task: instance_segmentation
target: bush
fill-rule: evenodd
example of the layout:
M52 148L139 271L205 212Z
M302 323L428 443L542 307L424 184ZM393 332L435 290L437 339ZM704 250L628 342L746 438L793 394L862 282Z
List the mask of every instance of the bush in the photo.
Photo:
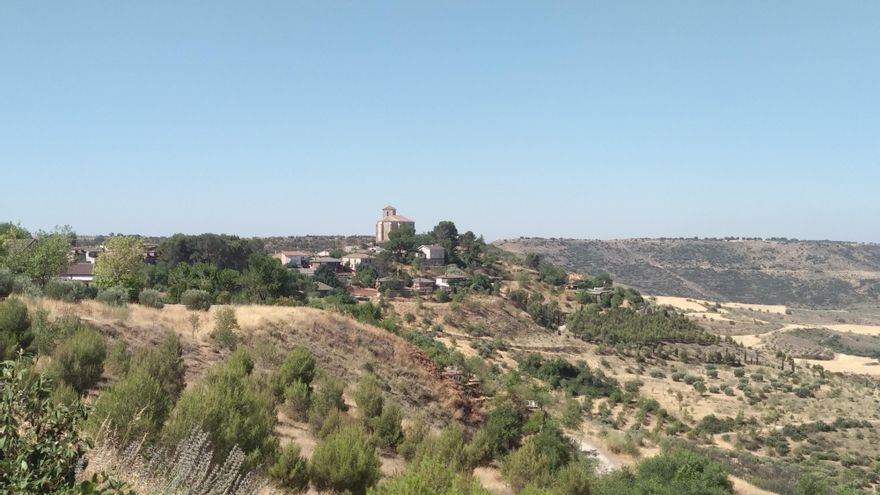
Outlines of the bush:
M252 375L253 363L247 353L239 348L224 362L213 366L198 384L182 393L163 431L163 438L166 444L175 445L196 427L201 428L208 436L212 444L216 447L215 460L221 459L236 446L244 452L247 465L252 467L274 458L277 448L277 438L273 435L276 422L274 401L268 386Z
M563 409L562 422L567 428L576 429L580 428L583 418L583 409L578 401L570 398L566 402Z
M527 485L532 485L538 487L548 487L552 481L553 475L548 457L534 441L526 441L524 445L506 457L502 464L502 472L508 482L515 492L519 492Z
M172 400L163 388L162 383L155 377L151 375L146 367L135 365L126 377L116 383L98 397L88 422L93 432L105 426L112 437L118 440L121 446L144 439L150 444L157 438L173 404Z
M33 341L33 335L31 331L31 322L26 305L18 299L11 298L0 302L0 361L13 359L20 349L27 349Z
M38 297L42 296L42 291L40 287L34 283L32 279L26 275L17 275L13 277L13 288L12 292L15 294L24 295L34 297Z
M220 347L233 351L237 348L238 338L234 331L235 329L239 328L234 309L230 307L221 307L215 313L215 327L210 335Z
M450 302L451 298L449 291L441 288L434 293L434 296L437 302L443 303Z
M128 374L131 363L131 354L125 342L120 339L113 344L105 362L105 367L107 371L116 377L119 378L123 377Z
M53 369L61 380L73 387L77 392L82 393L97 383L103 372L103 365L106 354L106 347L101 335L92 328L84 327L66 339L60 342L53 353Z
M13 291L14 285L14 277L10 269L6 267L0 267L0 297L6 297L10 295Z
M377 417L382 413L383 401L382 391L378 381L375 375L369 373L362 376L358 383L358 387L355 394L355 399L361 417L367 421Z
M152 289L145 289L140 292L138 299L139 303L143 306L159 309L163 308L164 304L162 296L160 292L156 290Z
M507 401L502 403L488 414L484 428L488 445L493 458L499 458L505 454L518 446L522 435L522 425L523 419L521 413L515 408L511 402Z
M290 385L297 382L310 386L314 378L316 367L314 358L309 350L301 346L296 346L285 357L278 371L277 379L279 382L279 388L283 390Z
M312 396L311 407L309 411L309 422L314 432L320 432L323 426L323 423L327 416L332 410L345 411L347 408L343 399L343 386L337 381L326 377L321 380L316 392Z
M370 436L360 428L353 426L348 426L320 441L315 448L309 467L309 474L313 484L317 490L349 491L354 495L364 495L369 487L375 485L379 478L379 459L376 452L376 448Z
M43 309L39 309L36 314L32 326L35 347L39 355L50 355L53 353L57 343L66 339L81 330L89 328L80 318L72 315L65 315L53 321L49 321L47 311Z
M745 370L741 368L738 368L734 369L734 376L737 378L741 378L745 376Z
M186 368L182 358L182 349L179 338L173 331L167 331L159 347L154 349L137 353L132 360L131 368L143 368L152 376L156 378L172 402L176 401L185 386L184 380Z
M434 459L458 471L470 470L473 465L472 459L475 458L466 446L464 431L460 425L453 422L438 433L427 433L427 427L422 442L417 446L411 462L417 463L426 458Z
M380 415L373 421L373 432L377 439L379 447L384 449L391 450L399 444L403 438L403 433L401 423L403 416L401 408L397 405L392 403L384 407Z
M302 421L307 419L309 408L311 404L311 393L308 385L300 381L295 381L284 389L284 398L289 407L292 417L297 420Z
M303 493L308 487L309 480L308 473L308 466L307 462L301 455L299 446L295 444L290 444L282 450L276 462L269 469L267 474L278 482L279 485L294 493Z
M394 477L385 479L377 486L368 493L372 495L409 495L413 494L426 495L492 495L489 491L480 486L478 482L466 475L459 473L439 458L425 459L418 463L412 465L403 473Z
M110 288L103 289L99 291L96 299L100 302L112 306L121 307L126 305L129 301L129 294L127 289L123 287L108 287Z
M734 495L732 484L720 464L713 461L704 456L682 449L677 449L668 453L662 454L642 461L638 466L638 473L635 480L635 493L669 493L703 495ZM665 490L657 490L657 487L669 487Z
M180 301L188 310L196 310L207 311L210 309L212 302L212 297L207 291L194 289L185 290L180 297Z
M44 286L44 294L49 298L74 303L90 297L91 293L88 286L84 283L79 281L56 279L52 279Z
M51 400L53 383L43 375L38 374L24 362L0 362L0 381L3 385L3 392L0 396L0 442L2 449L0 456L0 493L65 493L74 482L78 464L85 457L86 443L79 438L79 424L84 419L86 411L76 398L69 406Z

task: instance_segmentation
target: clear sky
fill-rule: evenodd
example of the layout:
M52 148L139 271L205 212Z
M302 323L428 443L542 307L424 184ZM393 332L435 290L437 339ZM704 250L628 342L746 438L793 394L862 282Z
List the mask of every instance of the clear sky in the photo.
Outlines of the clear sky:
M248 235L372 233L381 208L391 203L425 230L444 218L493 239L523 236L603 238L674 236L779 236L880 242L880 1L643 1L573 2L169 1L119 2L5 0L0 3L0 220L18 221L33 230L67 223L83 234L116 232L154 234L221 232Z

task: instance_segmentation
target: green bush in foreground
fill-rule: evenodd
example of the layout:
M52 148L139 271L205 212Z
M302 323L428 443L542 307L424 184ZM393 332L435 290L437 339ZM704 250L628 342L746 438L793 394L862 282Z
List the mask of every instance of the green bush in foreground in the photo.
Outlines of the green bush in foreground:
M354 426L345 426L335 433L320 441L316 447L309 466L310 479L317 490L349 491L354 495L364 495L369 487L375 485L380 476L378 456L372 438L361 428Z
M33 340L33 335L31 331L31 322L26 305L18 299L11 298L0 302L0 360L13 359L19 350L28 348Z
M414 494L425 495L491 495L491 493L470 477L460 473L436 458L425 458L420 462L409 467L403 474L383 480L379 485L369 490L369 495L410 495Z
M72 335L58 344L53 353L53 369L61 380L73 387L77 392L82 393L97 383L103 371L103 365L106 355L106 347L102 336L95 330L89 327L85 327L78 330Z
M210 335L220 347L233 351L235 350L238 344L238 336L234 333L239 326L236 318L234 309L228 306L217 309L215 313L215 327Z
M49 298L74 303L90 297L94 297L94 292L92 292L86 284L80 281L56 279L51 279L44 288L44 294Z
M276 480L281 486L294 493L303 493L308 487L309 480L308 473L308 462L301 456L299 446L292 444L287 446L283 449L274 465L270 467L267 473L270 477Z
M273 460L277 450L277 439L274 434L276 420L274 399L268 386L252 374L253 362L246 352L239 348L225 362L217 364L208 371L202 381L182 393L163 431L163 439L166 445L176 445L195 428L201 428L208 436L211 444L215 446L215 460L223 459L236 445L245 453L247 466L252 467Z

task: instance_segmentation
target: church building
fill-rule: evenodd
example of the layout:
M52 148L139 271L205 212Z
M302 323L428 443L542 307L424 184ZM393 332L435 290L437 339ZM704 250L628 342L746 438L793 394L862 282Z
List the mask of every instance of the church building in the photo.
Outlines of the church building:
M401 215L397 215L397 209L391 206L386 206L382 211L382 217L376 222L376 244L382 244L388 241L391 232L405 226L410 226L415 229L415 222L406 217Z

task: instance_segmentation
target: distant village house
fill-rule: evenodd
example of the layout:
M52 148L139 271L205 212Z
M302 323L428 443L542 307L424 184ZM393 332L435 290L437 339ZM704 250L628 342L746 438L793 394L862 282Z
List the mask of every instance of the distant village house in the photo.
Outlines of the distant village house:
M373 262L373 256L363 253L351 253L345 255L341 258L342 264L349 269L353 270L357 270L358 266L363 265L361 264L367 265Z
M444 247L439 245L423 245L418 248L418 256L424 259L424 263L429 266L441 266L445 264L446 256L446 251Z
M301 267L308 263L310 257L309 253L301 251L281 251L272 255L272 257L280 260L282 264L286 266L292 263L295 267Z

